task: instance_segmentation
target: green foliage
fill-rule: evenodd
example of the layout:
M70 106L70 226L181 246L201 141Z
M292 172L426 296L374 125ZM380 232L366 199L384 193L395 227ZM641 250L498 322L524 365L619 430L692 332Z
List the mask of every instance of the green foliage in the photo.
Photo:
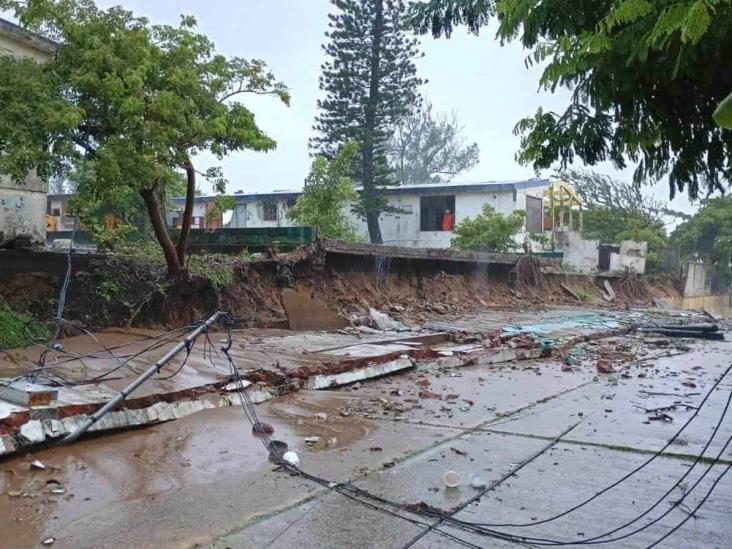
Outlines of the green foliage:
M121 289L117 282L113 280L102 280L99 284L97 288L97 292L103 299L107 301L111 301L115 298L120 294Z
M732 178L732 132L719 128L713 120L714 111L732 89L732 73L729 69L729 53L732 49L732 0L619 0L611 2L573 0L424 0L414 6L416 26L422 31L449 35L454 25L465 25L476 34L495 12L500 24L498 35L504 41L518 40L531 52L525 61L545 67L539 84L551 92L562 86L573 92L570 103L563 113L547 112L541 109L518 123L514 132L522 137L518 161L533 165L536 170L548 168L559 161L563 167L577 159L592 165L608 160L618 168L624 168L628 160L636 164L635 182L668 176L671 194L686 189L692 199L701 191L722 191Z
M427 104L423 109L414 112L400 120L393 129L388 148L388 158L397 181L403 185L446 182L451 180L457 175L474 167L479 162L479 148L476 143L466 144L462 128L454 111L450 116L434 115L431 104Z
M526 217L525 212L518 210L507 216L496 212L494 208L486 204L479 215L473 219L465 219L456 225L453 232L455 236L452 240L452 247L463 250L509 252L520 247L513 238L520 233L524 227Z
M722 101L714 113L714 121L721 127L732 131L732 94L730 94Z
M313 163L302 194L297 200L296 204L288 211L288 218L304 226L317 227L321 237L345 240L357 240L358 236L355 228L343 212L348 203L358 200L358 195L354 188L350 175L353 163L358 155L358 145L352 142L346 144L330 162L325 156L318 156Z
M587 290L583 288L573 288L574 292L580 300L584 302L588 302L592 301L594 297L592 293Z
M246 261L246 259L223 254L206 254L202 255L194 254L189 257L189 269L192 274L209 280L217 292L220 292L232 288L236 282L236 268L242 261Z
M543 233L530 232L529 235L530 240L534 243L538 244L543 249L547 249L552 241L549 236Z
M218 216L223 214L234 209L236 205L235 201L233 197L229 195L220 195L215 198L214 205L210 212L207 215L207 220L209 221L218 217Z
M47 327L31 316L27 314L12 310L6 303L0 300L0 350L26 347L32 344L36 340L50 337L50 333Z
M0 171L21 179L32 169L45 179L65 174L82 152L96 173L92 185L101 188L93 198L102 199L119 191L126 199L133 193L143 193L156 236L165 250L170 274L178 272L184 263L186 235L183 230L177 251L165 230L159 196L167 196L176 171L184 170L194 187L197 172L191 158L206 150L218 159L241 150L269 151L277 144L256 126L253 113L240 102L242 93L270 94L289 104L289 94L285 86L274 78L262 61L228 58L216 53L211 40L195 31L195 19L183 16L178 26L156 25L119 7L101 10L90 0L0 0L0 9L14 11L24 25L60 42L57 53L43 65L6 56L0 57L0 144ZM225 181L219 169L204 171L222 193Z
M387 143L391 127L420 102L417 90L422 81L416 76L414 60L418 53L417 42L407 28L405 0L331 0L336 10L330 16L329 31L325 34L328 40L324 48L327 57L319 85L326 97L317 103L319 111L314 128L316 135L311 141L311 149L332 159L346 142L357 142L360 148L360 157L354 166L354 178L364 186L359 212L366 216L371 241L381 243L379 215L388 210L386 200L378 190L382 186L395 184L386 157Z
M680 248L682 255L688 257L698 257L712 264L720 281L723 285L732 285L732 195L708 200L703 207L688 221L678 226L671 236L671 241Z
M661 255L668 242L666 231L662 222L642 213L618 208L598 207L591 207L583 212L583 235L587 238L600 240L602 244L619 243L624 240L643 241L648 242L648 248L646 258L646 273L651 274L658 274L661 266Z

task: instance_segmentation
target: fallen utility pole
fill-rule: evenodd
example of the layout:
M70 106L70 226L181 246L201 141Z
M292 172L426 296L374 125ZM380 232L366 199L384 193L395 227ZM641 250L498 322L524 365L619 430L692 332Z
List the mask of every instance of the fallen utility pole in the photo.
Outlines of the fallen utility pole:
M182 351L190 349L198 336L207 331L210 327L227 314L222 311L218 311L202 324L193 330L188 336L169 351L152 366L125 388L114 398L93 414L85 419L83 423L74 431L65 437L61 442L68 443L75 441L100 419L124 400L145 382L158 372L171 360Z

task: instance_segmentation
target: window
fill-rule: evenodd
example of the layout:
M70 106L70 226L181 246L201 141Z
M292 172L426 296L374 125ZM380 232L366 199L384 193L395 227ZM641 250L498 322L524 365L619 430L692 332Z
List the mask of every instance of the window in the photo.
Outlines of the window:
M455 195L447 195L445 196L424 196L420 198L420 219L421 231L443 231L443 220L447 210L455 214Z
M277 202L273 201L263 201L263 213L262 215L263 221L278 221L278 206Z

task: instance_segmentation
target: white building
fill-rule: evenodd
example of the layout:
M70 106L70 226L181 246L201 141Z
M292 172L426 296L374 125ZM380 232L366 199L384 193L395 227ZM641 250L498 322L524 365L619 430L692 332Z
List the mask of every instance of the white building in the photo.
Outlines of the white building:
M46 222L46 200L47 184L31 173L23 183L15 182L8 177L0 175L0 231L2 239L9 240L17 236L28 236L35 242L45 242ZM20 58L31 58L38 62L42 62L50 58L56 48L56 44L40 36L27 32L13 23L0 19L0 55L9 55Z
M383 214L379 220L384 244L401 246L446 248L450 246L453 231L442 231L442 221L446 210L454 211L456 223L479 215L484 205L489 204L498 212L507 215L517 210L527 211L527 230L531 232L543 232L543 193L550 181L542 178L523 181L504 182L431 184L391 187L382 190L390 205L400 209L400 214ZM287 216L287 212L300 195L300 191L278 191L269 193L251 194L233 194L236 205L228 228L259 228L296 226ZM345 211L365 240L369 238L366 223L352 212L349 204ZM212 201L214 197L196 197L194 216L198 213L202 215L206 203ZM182 198L174 201L182 206Z

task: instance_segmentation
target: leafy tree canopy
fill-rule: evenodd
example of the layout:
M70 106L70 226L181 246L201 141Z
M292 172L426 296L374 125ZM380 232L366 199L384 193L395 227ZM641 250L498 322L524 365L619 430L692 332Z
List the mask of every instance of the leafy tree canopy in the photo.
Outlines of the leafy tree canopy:
M726 196L711 199L689 220L678 226L671 236L671 240L674 244L679 246L682 256L700 258L711 263L714 267L723 284L732 285L732 196Z
M256 126L253 113L239 101L243 93L272 94L288 104L290 96L285 86L274 78L262 61L228 58L216 53L211 40L195 31L195 19L183 16L178 26L156 25L121 8L98 9L91 0L0 0L0 9L13 10L23 25L59 42L57 53L43 65L6 56L0 57L0 171L21 179L32 168L47 179L69 170L74 160L83 154L94 166L97 184L110 188L129 188L143 196L150 220L164 252L170 275L183 271L197 175L193 160L196 154L207 150L219 158L240 150L269 151L277 144ZM175 246L166 230L158 190L169 182L174 171L183 170L187 175L186 202L180 239ZM218 169L204 171L222 191L226 181Z
M606 160L623 169L628 161L636 163L635 182L668 175L671 195L686 189L692 199L701 191L723 191L732 176L732 132L719 128L712 119L715 110L732 88L732 73L729 69L729 52L732 48L732 0L627 0L605 1L567 0L424 0L414 5L413 20L420 31L449 36L455 26L463 25L476 34L495 14L500 22L498 37L504 41L519 40L531 53L526 62L545 66L539 85L551 91L563 86L572 92L571 102L563 113L539 111L517 123L516 132L522 137L518 160L542 170L559 161L563 167L577 159L592 165Z
M359 153L357 144L352 142L345 145L331 161L323 156L316 157L306 181L304 191L295 204L288 212L288 218L302 225L317 227L322 237L346 240L359 240L356 230L343 211L349 203L359 199L350 176L353 164L357 159Z
M595 239L606 244L617 244L625 240L630 240L648 243L646 273L651 274L657 274L661 266L662 253L668 241L666 230L663 222L641 212L600 206L587 209L583 213L583 237L591 239Z
M688 218L686 214L667 209L664 204L645 195L639 185L624 181L588 170L575 170L571 169L557 175L570 183L583 200L585 208L583 215L583 233L586 238L596 239L604 243L618 243L624 240L644 241L648 242L647 263L646 272L653 274L659 272L662 253L668 241L665 226L666 216Z
M453 231L452 247L463 250L507 252L518 248L515 238L524 228L526 215L524 211L518 210L507 216L495 211L493 207L487 204L483 208L481 213L473 219L467 218L456 225Z
M389 141L388 152L389 162L394 171L394 176L399 183L407 185L412 184L439 183L452 180L455 176L474 167L479 162L479 148L476 143L468 144L463 135L463 129L454 112L449 116L433 114L432 105L428 103L425 107L401 119L394 127Z

